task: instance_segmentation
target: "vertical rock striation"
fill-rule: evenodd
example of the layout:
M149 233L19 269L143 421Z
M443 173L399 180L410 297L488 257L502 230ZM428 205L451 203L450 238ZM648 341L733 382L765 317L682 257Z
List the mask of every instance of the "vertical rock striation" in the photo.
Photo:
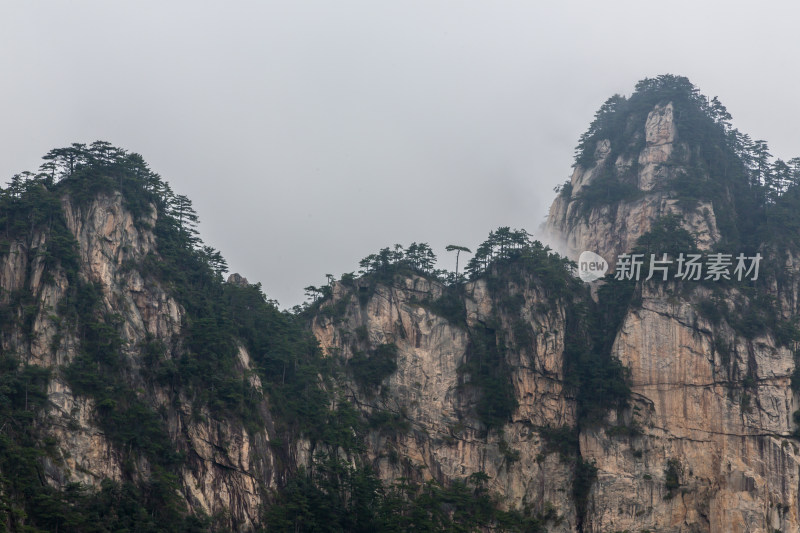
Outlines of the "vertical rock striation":
M379 427L370 433L368 453L382 479L389 482L403 476L436 480L445 484L482 471L489 476L489 489L503 496L506 506L520 509L528 504L537 513L554 512L559 518L551 531L573 531L576 524L575 507L571 499L572 465L548 448L536 429L545 426L575 426L575 401L564 391L561 353L564 349L565 313L562 305L551 306L535 286L509 288L523 299L521 316L505 313L483 280L465 285L465 322L449 321L431 310L430 303L441 297L444 289L440 283L418 276L399 276L391 283L372 286L335 284L332 299L323 304L322 311L313 321L312 329L327 354L341 359L345 367L355 354L387 343L397 346L397 370L370 392L351 380L344 382L354 401L367 416L383 410L401 417L408 427L389 432ZM511 325L531 329L524 348L507 350L513 393L519 404L509 423L488 433L473 409L477 392L466 386L461 370L469 354L473 332L491 323L497 329L490 333L509 345L514 343ZM339 307L337 314L323 312Z
M149 339L156 339L168 347L167 357L177 357L181 350L181 327L185 320L185 311L153 277L143 273L142 266L148 254L155 254L155 212L135 222L120 194L101 194L82 206L66 195L61 202L67 226L77 242L79 268L75 282L91 283L100 289L103 313L117 317L130 388L139 390L140 401L165 414L170 436L177 450L186 454L187 459L180 471L180 484L188 507L212 516L227 516L228 524L246 531L258 523L266 488L275 487L274 459L268 445L269 418L264 421L264 429L252 435L237 421L212 419L207 412L193 413L189 398L175 400L169 388L154 385L142 377L141 345ZM25 362L52 370L47 393L49 406L42 430L57 443L57 454L46 461L47 482L59 488L75 482L98 489L102 480L125 481L132 466L123 464L127 455L106 436L98 424L93 399L75 394L60 370L74 359L82 346L74 325L61 311L69 296L70 283L63 267L48 267L45 260L51 234L37 231L25 239L13 241L8 254L0 256L0 304L11 305L20 294L27 294L35 311L28 332L18 326L2 333L2 351L22 355ZM135 479L147 479L151 465L141 457L133 467ZM240 352L240 374L250 373L249 357L243 347Z
M608 427L622 419L639 430L635 435L621 435L604 427L585 427L580 430L580 454L598 467L584 531L798 531L798 448L792 414L797 410L797 398L790 385L796 362L791 349L769 327L747 332L737 325L761 295L729 286L715 288L643 283L638 286L641 302L627 311L611 351L629 370L633 397L625 413L609 413ZM657 219L667 214L681 215L684 227L695 236L699 248L707 250L722 240L715 213L721 205L701 199L690 204L678 202L672 183L690 164L689 154L699 151L682 138L675 119L676 109L672 102L656 105L648 114L643 128L644 144L636 157L609 162L610 140L598 141L593 166L576 165L568 190L552 203L546 227L573 259L584 249L599 252L613 265L618 254L631 250ZM617 180L635 185L634 193L614 203L586 205L581 193L610 171ZM783 320L793 320L797 313L796 284L773 282L771 292ZM795 280L797 269L789 253L783 275ZM700 311L709 306L718 307L714 317ZM705 179L724 180L706 173Z

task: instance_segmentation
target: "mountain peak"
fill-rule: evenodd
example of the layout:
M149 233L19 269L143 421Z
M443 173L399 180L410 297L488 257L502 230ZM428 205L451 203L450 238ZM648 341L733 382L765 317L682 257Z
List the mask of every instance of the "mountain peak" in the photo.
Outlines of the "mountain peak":
M551 206L546 227L560 251L573 258L586 249L603 255L613 264L616 256L633 248L638 238L649 230L654 221L669 214L683 218L685 228L694 235L700 248L707 249L724 240L735 242L741 232L737 212L749 212L746 207L753 197L748 178L748 170L737 151L736 132L729 124L730 115L718 100L705 97L683 76L664 75L640 81L630 97L614 95L601 106L589 128L579 139L571 179L559 188L559 195Z

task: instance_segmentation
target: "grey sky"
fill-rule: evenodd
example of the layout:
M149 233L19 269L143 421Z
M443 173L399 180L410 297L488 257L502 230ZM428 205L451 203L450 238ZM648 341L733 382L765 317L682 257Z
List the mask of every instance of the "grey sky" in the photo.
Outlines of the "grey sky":
M797 104L800 9L792 2L547 2L474 1L166 2L6 2L0 4L0 144L0 177L39 167L40 156L54 147L100 139L139 153L180 193L189 195L200 215L202 238L222 252L233 270L263 284L266 293L288 307L303 300L303 286L324 283L324 275L356 270L359 259L389 244L428 241L448 268L454 267L443 246L452 243L473 247L502 224L536 232L554 195L551 189L569 176L574 146L601 103L615 92L629 94L638 79L665 73L687 75L707 96L719 95L740 130L768 141L774 155L787 158L800 154L800 108Z

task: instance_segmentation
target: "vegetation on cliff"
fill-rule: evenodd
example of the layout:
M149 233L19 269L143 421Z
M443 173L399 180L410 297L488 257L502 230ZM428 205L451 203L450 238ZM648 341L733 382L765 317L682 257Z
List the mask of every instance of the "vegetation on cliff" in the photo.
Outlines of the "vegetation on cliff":
M595 152L600 141L609 141L610 151L604 160L600 174L588 185L582 188L575 198L584 213L594 207L616 204L642 194L637 185L638 157L645 145L644 127L649 113L657 106L674 105L673 115L677 136L670 159L664 165L675 169L672 179L656 185L661 190L669 191L686 209L692 210L700 201L713 203L718 226L727 245L754 247L764 232L760 230L772 218L785 216L776 206L780 197L800 184L800 156L786 161L772 158L767 143L762 140L754 140L731 125L731 116L719 99L706 97L685 77L668 75L640 80L630 98L615 94L601 106L589 128L581 137L576 150L575 165L588 169L597 163ZM630 162L630 166L617 168L617 160Z
M270 416L275 423L272 447L285 457L287 473L291 471L289 448L301 435L318 450L307 470L299 470L277 494L263 493L264 502L277 499L264 519L274 527L311 528L314 523L326 530L375 528L402 530L411 522L430 530L470 530L490 524L510 530L536 530L540 521L530 513L504 512L479 480L448 486L410 483L385 488L360 456L368 423L335 389L330 360L322 357L301 316L279 310L262 292L260 286L222 282L226 266L220 253L204 245L197 234L198 218L188 198L176 194L140 157L102 142L51 150L40 173L15 176L8 188L0 191L0 257L7 255L16 241L31 249L34 231L46 234L45 247L34 251L45 258L47 283L63 271L68 289L58 308L60 334L73 333L80 343L75 357L62 368L45 369L25 364L9 353L2 354L4 388L1 397L4 430L0 436L0 522L10 530L108 531L128 528L139 531L199 531L224 524L224 517L206 517L195 508L191 513L180 496L179 471L185 465L187 445L182 435L169 435L165 409L153 396L155 389L167 393L172 404L190 401L193 412L240 422L250 433L260 432ZM139 229L155 233L156 249L139 263L124 266L139 271L148 282L163 285L186 311L181 336L172 346L150 337L137 346L124 346L121 317L103 303L102 288L81 276L77 243L65 224L61 201L68 196L77 208L88 208L100 195L119 193ZM74 394L93 399L93 419L124 457L122 481L103 480L99 491L76 483L60 488L49 485L44 469L47 461L59 461L56 443L45 435L49 422L45 391L55 372L69 384ZM29 288L16 294L1 294L0 315L4 350L24 349L12 334L15 329L26 330L31 341L38 304ZM413 244L407 249L382 251L361 266L377 275L389 268L432 275L435 256L426 244ZM353 364L354 377L366 386L394 370L394 346L386 345ZM245 345L263 387L263 396L238 369L238 345ZM294 504L311 501L320 505L300 512ZM147 460L148 472L141 471L141 460ZM356 463L342 462L343 453Z
M223 282L226 260L198 237L198 218L189 199L174 192L140 157L102 142L51 150L38 174L18 174L0 194L0 259L19 246L44 262L44 283L66 280L66 295L52 312L60 318L53 352L63 335L73 335L80 343L73 357L61 367L43 368L26 360L26 344L34 341L38 306L27 271L25 289L0 293L0 527L14 531L206 531L222 525L225 517L209 517L186 507L178 477L190 452L185 434L170 434L166 405L155 397L165 394L171 407L187 402L194 416L229 420L255 435L270 425L271 447L281 462L277 492L263 491L264 524L275 530L379 531L468 531L482 529L538 532L555 513L507 509L489 490L483 472L443 484L399 479L395 484L383 484L365 457L365 439L371 429L390 424L404 432L410 425L380 412L365 417L339 389L337 379L344 374L367 396L397 370L397 346L389 342L355 353L342 370L337 359L324 357L306 323L316 312L339 321L350 300L323 306L333 295L333 285L305 289L314 301L304 309L284 312L255 285ZM572 273L574 265L522 231L500 226L476 250L461 275L436 269L436 256L426 242L385 248L361 260L360 278L348 273L338 282L352 289L353 300L365 304L379 285L393 285L399 278L418 276L440 283L441 293L414 301L466 331L468 350L459 371L460 392L469 392L483 434L500 433L517 408L509 356L530 347L534 334L522 314L564 316L563 384L577 405L577 427L543 428L539 434L573 466L572 494L580 522L597 469L579 455L577 431L604 423L609 409L625 409L630 395L627 371L610 353L622 321L641 294L640 283L608 279L595 299ZM699 201L712 202L723 237L719 250L795 249L800 233L800 159L771 161L765 142L753 141L730 126L730 116L719 101L702 96L685 78L663 76L640 82L631 98L614 96L603 105L577 147L576 165L593 166L598 141L610 140L607 168L575 198L584 208L612 204L639 194L629 175L617 172L612 163L620 156L634 161L644 146L643 125L652 107L672 102L681 142L690 148L667 164L682 161L673 181L663 185L689 210ZM173 295L186 314L179 337L171 345L150 336L136 346L126 346L119 311L103 302L103 288L82 276L77 244L63 215L65 198L81 209L118 192L140 231L153 231L157 248L137 264L124 265ZM93 421L122 457L121 480L104 480L96 487L48 482L52 466L63 460L49 432L48 386L55 377L67 383L74 394L93 400ZM711 322L724 320L747 340L769 331L781 345L792 345L799 337L796 326L776 304L778 295L791 292L794 280L781 265L771 265L758 282L740 288L736 309L721 300L729 284L703 285L713 295L697 307ZM659 219L637 243L637 253L689 253L696 244L676 216ZM465 286L473 282L485 283L495 306L490 316L468 324ZM295 466L291 443L306 439L312 456L308 465ZM246 348L261 387L256 387L239 359L240 346ZM679 485L676 465L667 469L669 493ZM508 465L515 461L514 451L505 446ZM535 309L527 299L526 294L536 294Z

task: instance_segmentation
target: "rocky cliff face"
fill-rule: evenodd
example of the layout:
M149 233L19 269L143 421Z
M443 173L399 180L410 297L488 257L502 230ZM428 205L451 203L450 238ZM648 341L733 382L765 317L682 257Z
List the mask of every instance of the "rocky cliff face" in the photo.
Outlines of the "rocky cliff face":
M688 298L677 297L670 287L646 287L643 292L641 308L629 311L613 347L614 352L630 370L633 398L630 414L642 428L642 435L621 439L594 427L581 432L581 454L598 465L598 479L593 489L589 530L720 531L798 531L798 444L791 436L796 400L789 382L795 364L790 349L781 346L768 334L745 338L724 322L712 323L697 312L697 304L705 295L701 292Z
M580 428L581 455L598 466L598 478L593 487L586 526L587 531L798 531L798 449L792 417L798 403L790 382L796 364L790 347L782 345L767 328L745 335L726 319L710 320L698 310L711 299L710 289L685 290L674 285L641 285L641 305L629 309L614 342L613 353L629 369L632 389L631 408L619 416L630 417L641 429L641 435L620 437L600 428ZM583 249L600 253L613 265L618 254L629 251L657 218L670 213L682 215L684 227L696 236L699 248L708 249L720 240L713 203L698 201L689 210L677 202L670 183L683 168L692 147L682 141L675 123L672 103L652 108L644 126L645 145L633 166L631 160L608 161L610 141L598 141L594 166L574 168L569 194L562 194L552 205L546 226L574 259ZM631 179L639 193L616 204L588 207L580 203L581 190L594 182L602 172L613 172L619 180ZM745 298L735 287L716 293L715 305L728 305L732 316L744 315L752 294ZM797 313L793 288L781 293L776 283L771 290L785 319L793 320ZM790 258L783 272L794 278L796 269ZM611 424L618 414L609 414Z
M642 288L641 305L627 312L613 346L613 354L630 370L631 400L625 411L610 412L604 424L579 426L580 456L598 468L582 523L578 518L572 493L574 465L559 458L537 431L541 426L576 426L575 402L563 388L564 308L551 308L535 289L521 291L525 302L520 315L507 313L483 281L468 283L465 289L468 327L499 320L498 335L507 336L514 394L520 404L501 432L482 433L459 371L469 350L469 330L443 319L419 302L440 297L442 286L418 277L399 280L396 286L379 285L366 302L358 302L358 289L336 284L333 297L325 306L340 306L339 317L319 316L312 327L327 353L348 360L357 352L385 343L397 344L397 370L370 394L349 380L350 394L366 415L383 409L400 415L411 429L391 432L375 429L369 438L369 455L383 479L392 480L400 476L432 477L444 483L482 471L490 476L490 488L503 496L510 508L532 504L536 511L554 510L559 519L549 524L548 531L798 531L799 455L791 414L798 408L790 384L795 365L792 352L768 333L748 338L723 321L711 321L696 310L711 293L705 288L684 296L673 286ZM537 334L523 345L514 345L512 333L520 318ZM627 434L617 431L621 423L636 430Z
M340 466L368 463L386 486L400 480L435 481L445 486L467 478L481 479L506 509L524 510L548 531L800 532L800 455L797 437L797 366L791 326L800 310L799 253L772 245L759 248L774 261L759 284L650 282L630 285L632 298L605 305L620 295L594 287L591 291L546 260L524 268L521 254L507 253L465 283L447 283L420 269L399 268L335 282L304 316L332 371L314 367L304 392L318 385L325 395L309 396L333 409L341 391L362 417L343 433L364 438L365 447L331 449ZM135 218L121 194L105 192L79 201L66 192L59 197L67 232L75 241L74 268L53 255L59 236L45 223L21 232L0 249L0 356L12 355L30 365L50 370L44 413L32 419L41 432L41 475L48 486L65 489L75 482L97 489L105 480L145 482L159 471L158 456L130 453L131 445L115 439L99 415L115 406L114 397L99 403L77 389L67 370L84 355L88 342L75 314L78 286L96 287L103 322L119 337L119 373L136 400L161 417L171 447L184 457L174 471L177 495L190 511L212 517L218 527L247 531L263 526L263 511L292 475L315 466L314 453L330 444L278 430L278 396L269 396L299 359L265 359L263 353L287 349L262 340L258 350L239 338L229 371L255 395L248 424L242 416L223 416L191 398L190 389L152 377L152 367L176 361L188 352L187 330L193 319L177 290L147 266L159 258L155 208ZM732 210L727 182L712 199L684 202L673 185L688 173L713 182L716 177L696 164L697 146L678 126L679 104L664 98L644 112L641 122L622 120L623 135L592 139L594 151L575 168L570 184L551 206L547 227L573 259L583 250L595 251L612 263L666 214L678 214L703 250L724 242L720 212ZM630 393L622 406L595 394L594 416L586 417L585 387L599 384L576 374L581 363L592 372L606 372L597 361L619 361L626 369ZM618 316L603 341L591 340L592 313ZM156 342L164 348L155 365L146 348ZM227 285L247 290L248 281L234 274ZM481 368L487 369L490 381L479 380Z
M654 107L649 113L642 130L635 134L644 137L644 146L636 155L620 154L611 162L612 148L610 139L597 140L593 164L587 167L576 164L569 185L551 205L546 224L546 229L556 248L565 255L575 260L582 251L592 251L604 257L613 268L619 254L632 249L639 237L649 231L652 223L663 215L673 214L683 216L686 229L694 234L701 249L707 249L720 239L713 203L701 202L691 209L683 208L670 189L670 183L688 162L689 144L681 141L674 120L674 108L672 102ZM627 185L631 189L624 199L598 205L587 205L580 200L585 188L597 183L602 178Z
M552 507L562 520L548 524L548 531L799 531L800 463L793 416L799 405L790 383L796 364L791 347L768 326L746 331L739 325L753 310L758 294L732 286L687 288L668 283L639 285L634 303L624 314L611 351L628 370L632 396L626 409L610 412L602 424L582 424L577 420L575 402L564 390L564 309L547 306L537 290L522 289L525 305L509 312L482 279L465 285L466 329L444 320L423 303L441 297L442 286L420 278L398 279L396 285L380 285L366 301L358 302L358 287L335 286L333 297L325 306L341 305L339 317L318 316L312 328L326 351L348 361L356 353L387 342L398 345L398 369L370 395L350 381L351 394L366 413L379 408L399 413L411 424L411 432L372 433L369 453L385 480L412 473L446 482L479 471L489 474L491 488L504 496L509 507L533 503L538 511ZM547 228L566 244L566 250L574 259L582 250L593 250L613 262L616 255L631 250L657 219L668 214L680 215L701 249L708 250L721 240L713 202L680 203L671 187L672 180L686 169L692 147L680 139L671 102L653 107L640 132L644 142L636 157L620 155L612 162L610 140L598 140L592 167L576 166L569 193L554 200ZM507 340L514 395L520 404L500 433L483 434L471 406L475 404L458 373L469 352L470 328L487 323L497 324L497 336ZM597 467L584 516L580 516L571 490L574 465L560 462L535 429L562 425L577 426L581 459ZM596 206L581 205L581 190L609 172L638 191L619 202ZM774 284L766 291L776 296L782 319L792 320L797 311L796 284ZM538 334L517 344L513 333L521 320ZM719 316L700 311L712 306L728 306ZM790 253L785 270L794 280L796 268ZM396 452L404 459L397 465L389 459ZM509 461L508 448L517 452L516 461Z
M136 224L119 194L103 194L81 208L67 195L61 201L68 228L78 243L79 280L101 288L102 311L117 318L130 387L139 389L139 398L155 410L165 412L169 435L177 449L188 457L180 472L181 497L193 508L211 515L228 515L230 525L246 529L257 523L266 488L274 487L273 457L268 446L270 420L265 418L262 431L252 434L236 421L216 420L206 412L193 412L189 398L175 397L168 387L157 387L142 378L141 345L149 339L157 339L169 348L165 356L174 359L181 350L180 332L186 313L155 279L142 273L141 264L147 255L155 252L155 211ZM49 406L42 430L57 443L57 451L46 461L47 482L59 488L75 481L96 488L103 479L123 480L123 472L131 470L120 447L111 442L98 425L94 400L74 393L60 370L74 360L82 345L73 324L61 311L69 296L69 282L63 268L47 267L45 258L51 234L37 231L26 240L13 241L8 254L0 257L0 304L10 305L19 294L30 294L29 308L37 310L29 322L30 330L15 326L2 335L2 351L22 355L27 363L52 370L47 393ZM133 469L135 478L146 479L151 466L141 457ZM249 355L241 348L239 373L249 372Z
M483 280L466 284L464 296L466 323L448 321L424 304L441 298L444 288L440 283L417 276L398 276L392 284L380 284L371 289L367 298L357 296L369 287L335 284L332 298L323 305L323 310L339 307L338 317L322 312L313 322L313 330L327 354L343 359L345 368L356 352L364 352L380 345L391 344L397 346L397 370L378 386L379 390L367 391L351 380L344 382L356 404L367 414L385 410L402 418L409 430L387 431L377 427L370 435L368 453L382 479L392 481L403 475L447 483L481 472L489 475L489 489L502 495L507 506L514 508L529 506L536 513L554 512L559 518L551 531L574 531L577 522L571 494L573 464L561 460L557 451L549 450L537 430L544 426L575 426L575 403L563 388L562 354L564 349L565 315L563 304L551 305L536 284L506 287L522 300L520 315L506 312ZM470 336L487 324L493 324L501 341L515 346L512 330L528 329L532 335L507 355L514 397L520 402L510 422L487 435L474 410L475 392L466 387L462 369L470 350Z

